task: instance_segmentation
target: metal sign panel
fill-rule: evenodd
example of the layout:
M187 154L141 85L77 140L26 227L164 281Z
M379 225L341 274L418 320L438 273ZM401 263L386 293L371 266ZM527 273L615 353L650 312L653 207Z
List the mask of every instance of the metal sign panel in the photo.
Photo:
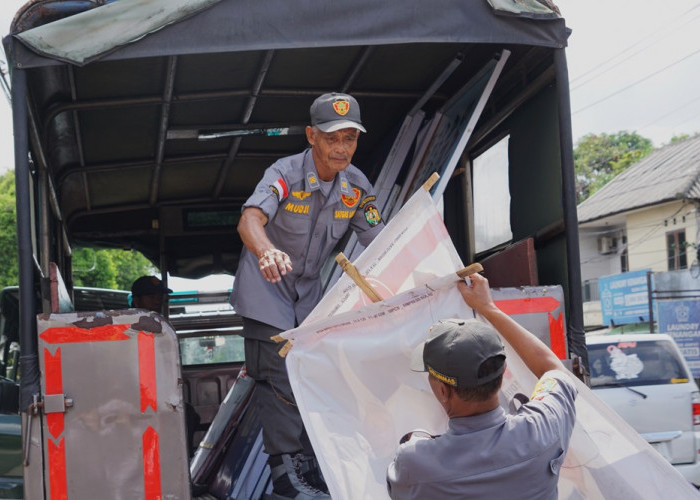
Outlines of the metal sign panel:
M694 378L700 377L700 299L676 299L672 300L658 300L658 324L660 333L666 333L672 336L678 345L692 372Z
M499 308L540 339L561 359L568 359L568 347L566 337L566 323L564 313L564 294L561 285L554 286L540 286L509 288L492 288L492 296L495 303Z
M172 328L158 314L142 311L119 311L41 315L38 322L42 393L45 417L43 424L45 475L47 479L47 499L126 499L190 499L185 425L177 338Z
M603 323L608 326L649 321L648 293L647 274L650 269L642 270L602 277L599 280L599 286Z

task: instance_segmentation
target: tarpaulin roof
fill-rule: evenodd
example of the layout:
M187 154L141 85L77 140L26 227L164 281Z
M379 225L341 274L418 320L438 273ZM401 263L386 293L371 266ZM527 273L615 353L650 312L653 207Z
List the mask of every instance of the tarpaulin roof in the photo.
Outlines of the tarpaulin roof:
M511 53L480 120L484 127L473 134L475 142L490 132L524 102L554 83L554 53L566 44L567 32L563 18L535 19L517 16L504 0L505 10L496 10L485 0L354 0L344 3L313 0L176 0L101 0L87 1L33 0L16 15L12 36L4 38L11 68L24 70L36 134L31 158L47 165L70 244L138 249L155 263L162 262L161 244L166 246L170 273L193 278L215 272L235 272L241 243L234 231L241 205L254 188L266 167L281 157L302 151L307 145L303 132L313 98L326 91L351 92L359 100L368 133L362 136L353 161L374 182L404 118L418 105L429 118L506 49ZM538 112L538 125L528 124L527 131L542 130L540 141L556 145L560 139ZM153 221L161 219L169 232L160 236ZM279 128L298 131L284 136L264 133ZM222 225L213 228L206 217L215 217ZM520 14L534 14L528 6ZM558 172L558 163L546 167Z
M107 5L15 35L33 50L52 58L82 64L111 51L108 59L116 59L157 55L185 54L325 46L370 45L427 42L519 44L552 47L565 47L567 36L564 21L542 5L513 8L508 8L512 2L500 1L497 10L492 9L485 0L432 0L427 9L425 0L329 2L310 0L223 0L171 1L119 0ZM13 61L29 67L46 63L32 53L19 49ZM203 8L207 9L194 17L161 29L165 25L190 16ZM544 15L553 19L534 21L520 16ZM136 44L128 44L148 34L153 33Z

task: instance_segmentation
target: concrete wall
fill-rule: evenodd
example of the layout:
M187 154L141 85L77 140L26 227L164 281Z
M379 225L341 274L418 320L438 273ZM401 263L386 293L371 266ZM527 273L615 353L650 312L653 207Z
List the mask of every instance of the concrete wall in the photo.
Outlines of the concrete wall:
M626 221L629 262L629 270L632 271L650 268L655 272L668 271L666 236L669 232L685 229L686 241L693 243L697 242L697 215L694 205L684 201L677 201L636 211L628 215ZM687 266L691 265L694 259L693 249L689 248L688 261Z
M598 243L598 239L602 234L603 228L592 228L590 229L580 229L579 236L582 282L604 276L621 273L621 267L619 252L603 255L599 254Z

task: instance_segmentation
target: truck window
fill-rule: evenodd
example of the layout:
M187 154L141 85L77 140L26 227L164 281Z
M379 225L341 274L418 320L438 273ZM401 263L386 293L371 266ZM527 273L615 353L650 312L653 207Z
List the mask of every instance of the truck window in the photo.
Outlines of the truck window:
M487 250L512 239L513 236L510 223L510 207L508 147L509 137L507 136L473 159L474 213L475 235L475 249L477 253Z

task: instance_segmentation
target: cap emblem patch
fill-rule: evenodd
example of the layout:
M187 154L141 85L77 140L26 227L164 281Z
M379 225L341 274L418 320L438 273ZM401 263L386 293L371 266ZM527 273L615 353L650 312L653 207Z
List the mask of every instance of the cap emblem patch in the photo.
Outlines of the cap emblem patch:
M336 113L341 116L345 116L349 111L350 105L349 101L345 100L338 100L334 102L333 103L333 107Z

